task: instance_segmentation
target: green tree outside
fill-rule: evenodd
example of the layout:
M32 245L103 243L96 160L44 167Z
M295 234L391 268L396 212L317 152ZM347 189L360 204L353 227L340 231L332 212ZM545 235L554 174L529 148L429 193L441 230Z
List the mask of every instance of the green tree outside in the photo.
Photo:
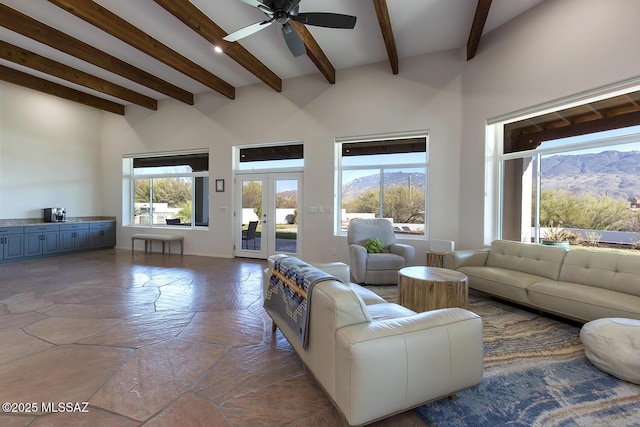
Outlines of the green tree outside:
M566 191L542 190L540 196L540 227L552 227L562 223L563 227L595 230L612 231L622 230L633 224L635 215L629 208L629 203L623 200L611 198L607 196L599 197L587 194L575 195Z
M383 209L383 217L388 218L393 218L394 222L399 223L423 223L424 219L425 201L424 192L399 185L387 187L384 192ZM347 212L352 213L360 212L365 213L374 213L378 214L380 210L380 198L378 190L367 190L361 194L359 198L343 202L343 206Z
M170 178L153 178L153 203L167 203L169 207L177 207L186 202L191 200L191 183L182 179ZM150 187L150 179L141 179L135 181L135 203L149 203Z

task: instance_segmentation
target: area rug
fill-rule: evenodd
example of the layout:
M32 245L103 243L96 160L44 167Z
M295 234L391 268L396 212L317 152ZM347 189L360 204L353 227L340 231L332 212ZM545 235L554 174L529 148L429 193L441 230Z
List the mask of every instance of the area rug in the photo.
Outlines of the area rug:
M458 400L443 399L414 409L420 418L431 426L568 426L640 426L640 386L620 380L595 368L584 355L584 349L579 338L580 325L572 324L498 301L472 291L469 297L469 309L483 318L484 376L480 385L457 394ZM395 301L395 287L372 287L367 287L389 301Z

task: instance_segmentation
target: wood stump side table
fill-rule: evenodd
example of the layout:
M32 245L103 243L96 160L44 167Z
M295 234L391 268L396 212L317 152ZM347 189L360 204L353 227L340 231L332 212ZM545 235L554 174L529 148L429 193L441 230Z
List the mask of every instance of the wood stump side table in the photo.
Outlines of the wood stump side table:
M398 273L398 304L418 312L428 311L443 308L454 307L467 308L468 300L468 279L465 274L452 270L434 267L415 266L402 268Z

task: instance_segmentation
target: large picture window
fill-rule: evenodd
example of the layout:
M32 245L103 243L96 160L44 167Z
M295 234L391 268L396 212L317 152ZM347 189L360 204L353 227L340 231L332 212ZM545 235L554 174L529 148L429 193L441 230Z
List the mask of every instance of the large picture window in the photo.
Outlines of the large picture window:
M636 91L610 97L602 96L584 103L532 117L527 117L511 122L495 124L494 131L498 138L496 153L499 181L499 238L546 244L556 244L561 241L568 245L599 246L622 248L640 248L640 214L635 203L640 196L640 106L640 92Z
M132 225L158 226L184 226L191 227L208 226L209 216L209 178L208 174L209 162L208 153L204 152L197 153L131 157L124 159L125 165L125 170L130 172L129 176L131 187L129 206Z
M428 161L426 133L378 138L350 139L338 141L339 150L338 169L338 186L337 233L344 233L350 220L354 218L386 218L391 221L397 234L414 235L425 235L427 218L427 167Z

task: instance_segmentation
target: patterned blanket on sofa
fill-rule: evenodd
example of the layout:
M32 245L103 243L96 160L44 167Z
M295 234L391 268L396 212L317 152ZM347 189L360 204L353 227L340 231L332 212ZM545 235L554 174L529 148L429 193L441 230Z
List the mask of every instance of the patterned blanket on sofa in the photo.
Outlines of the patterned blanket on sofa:
M308 343L308 325L310 317L310 302L313 286L317 283L327 280L340 280L294 257L287 257L275 262L264 299L264 307L276 312L284 319L298 338L305 349Z

